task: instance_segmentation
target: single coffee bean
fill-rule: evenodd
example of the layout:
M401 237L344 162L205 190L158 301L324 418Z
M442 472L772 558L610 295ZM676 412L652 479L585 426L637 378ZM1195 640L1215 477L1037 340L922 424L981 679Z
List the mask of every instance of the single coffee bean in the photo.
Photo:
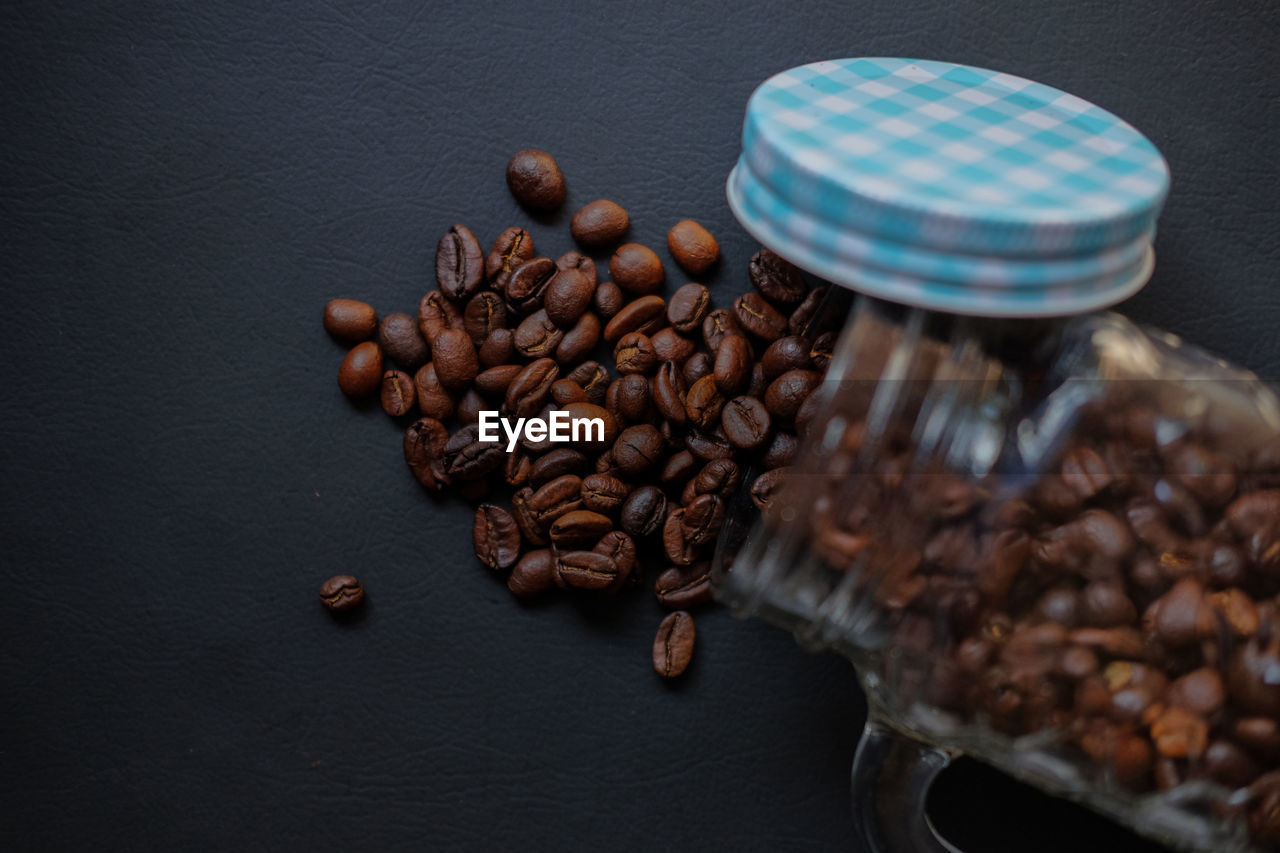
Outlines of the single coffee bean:
M352 611L364 602L365 594L362 584L355 578L347 575L339 575L330 578L321 585L319 593L321 599L324 604L331 612L340 613Z
M648 374L656 370L659 360L651 339L645 334L638 332L631 332L619 339L614 348L616 368L620 374Z
M507 390L505 402L508 410L518 418L525 418L536 414L549 401L551 385L559 378L559 367L551 358L539 358L529 363L512 381Z
M685 672L692 658L695 636L695 629L692 616L684 611L677 611L668 615L660 625L655 639L652 658L655 671L664 678L676 678Z
M481 345L478 350L478 361L481 368L489 368L510 363L515 355L513 336L513 329L495 329Z
M532 463L529 473L529 481L534 487L538 487L554 479L569 474L577 474L587 467L588 460L584 454L571 448L560 447L550 451Z
M539 256L531 259L517 266L510 275L504 293L508 305L516 311L527 314L544 307L546 288L559 271L555 262L551 258Z
M734 313L726 309L714 309L705 316L702 325L703 338L707 349L713 359L718 353L719 347L726 336L733 334L742 334L742 328Z
M824 332L816 338L810 352L810 356L814 370L825 371L829 365L833 354L836 337L836 332Z
M614 581L607 587L606 591L617 591L632 577L637 561L637 550L634 542L630 536L622 531L613 530L602 536L593 548L593 552L607 556L612 562L616 570Z
M589 402L586 393L577 383L567 379L559 379L551 384L551 397L556 406L561 406L576 402Z
M735 451L733 446L723 436L698 430L692 430L685 436L685 446L696 458L705 462L715 459L729 458L733 456Z
M590 249L602 249L614 244L621 240L629 228L629 218L626 210L614 202L603 199L591 202L579 209L572 218L570 228L573 239L581 245Z
M815 422L824 407L824 395L811 393L802 404L794 419L796 433L801 436L806 435L810 424ZM760 399L764 397L764 393L754 393L753 395ZM749 392L756 391L754 384L748 388Z
M678 451L669 456L659 475L659 480L665 488L675 490L691 479L698 470L700 462L688 449Z
M685 516L685 510L682 508L673 510L669 513L663 526L662 541L664 552L668 559L677 566L685 567L691 565L699 555L701 549L696 545L688 541L684 522Z
M687 567L673 567L666 570L658 577L654 588L656 597L663 606L671 610L687 610L710 603L713 599L710 578L710 562L699 562Z
M486 565L494 570L510 568L519 557L521 541L519 530L513 517L506 509L492 504L481 504L476 510L473 526L473 542L476 555Z
M549 281L544 296L544 306L550 319L558 326L566 329L572 327L589 307L594 293L594 286L587 276L578 269L559 270Z
M618 422L629 424L649 422L653 414L652 398L648 381L642 376L631 374L623 376L611 383L606 394L605 406Z
M610 381L608 373L597 361L584 361L568 373L566 377L580 385L587 394L589 401L597 405L603 404Z
M550 526L550 538L555 545L561 548L595 542L612 528L612 521L606 516L590 510L578 509L564 514L555 519Z
M514 198L525 208L539 212L550 212L559 208L566 198L566 187L564 177L555 159L547 152L536 149L526 149L515 154L507 164L506 173L507 184Z
M570 434L576 429L580 437L575 446L585 451L601 451L610 447L615 440L618 432L618 424L614 416L605 408L593 403L571 403L560 409L568 415ZM603 438L600 438L600 430L591 427L590 421L599 420L603 425Z
M660 258L650 249L638 243L627 243L616 249L610 260L610 272L612 280L624 291L638 295L647 295L657 293L662 287L665 277L663 266Z
M728 334L722 339L714 361L713 374L715 387L725 396L733 396L742 392L748 383L754 362L751 345L745 336L740 334Z
M505 289L514 270L527 261L535 257L536 253L531 235L524 228L512 226L499 235L485 260L485 274L493 288L500 293L505 293Z
M1112 484L1114 478L1109 466L1097 451L1087 446L1077 446L1068 450L1061 464L1061 472L1063 483L1083 500L1091 499Z
M725 401L718 389L713 375L699 380L688 389L685 400L686 414L689 422L704 430L712 430L718 423Z
M618 436L611 450L614 464L627 476L640 476L653 468L660 460L664 446L663 438L654 426L647 424L639 424L623 430Z
M809 292L799 306L795 308L788 319L788 334L793 335L809 336L810 326L828 292L828 286L824 285L815 288Z
M765 445L771 435L771 420L765 407L757 398L741 396L728 401L721 414L721 421L726 437L734 446L746 451L754 451Z
M378 341L385 355L398 365L410 372L414 372L430 359L430 348L420 333L415 319L404 313L395 313L385 316L379 324Z
M731 459L717 459L706 463L693 480L694 489L696 495L709 494L718 496L726 500L732 498L742 483L741 468Z
M607 515L619 510L630 492L630 487L620 479L606 474L591 474L582 479L582 498L584 507L589 510Z
M1179 445L1167 452L1166 456L1171 475L1197 499L1208 506L1222 506L1235 495L1238 483L1235 466L1230 459L1201 445L1187 443Z
M681 364L695 352L695 345L693 341L679 334L671 326L658 331L650 337L654 351L660 361L671 361Z
M564 475L548 482L528 496L527 504L533 518L542 529L547 529L554 520L568 513L581 508L581 479L574 475Z
M682 367L682 374L686 388L695 383L703 377L713 373L713 361L711 356L704 352L697 352L686 361Z
M444 448L444 455L450 480L458 482L468 482L482 479L503 468L506 455L501 443L497 441L483 441L478 438L478 426L471 424L464 427L450 437Z
M767 389L769 383L765 376L763 366L760 362L756 362L752 367L744 395L758 399L762 399Z
M599 318L593 313L589 311L582 314L574 326L567 331L555 351L555 358L562 365L566 366L578 364L594 351L601 337L602 328Z
M761 458L761 465L766 470L792 465L796 459L799 448L799 440L796 435L782 431L776 431Z
M1262 772L1258 764L1241 748L1225 738L1219 738L1210 742L1206 748L1203 757L1203 771L1204 775L1232 790L1247 786Z
M797 305L803 300L808 290L800 271L791 264L770 250L762 249L751 258L748 270L751 283L761 295L776 305L783 306Z
M403 452L406 463L414 477L424 487L436 492L450 484L450 478L446 470L445 447L449 438L448 431L439 420L425 416L413 423L406 431L403 441Z
M688 283L679 288L670 298L667 308L667 317L672 327L682 334L694 334L700 330L704 319L710 307L710 292L704 285L697 283Z
M674 361L666 360L659 368L652 381L652 396L655 407L660 415L673 424L682 425L686 420L685 402L686 388L681 372Z
M383 353L378 345L370 340L356 345L350 350L341 364L338 375L338 383L341 390L346 396L355 399L371 396L379 391L383 372Z
M1166 703L1184 708L1202 717L1211 717L1221 710L1226 700L1226 692L1221 675L1213 667L1201 667L1175 680L1169 687L1165 694Z
M562 587L586 590L603 590L612 586L616 582L618 571L611 558L605 554L581 550L575 551L559 552L556 564L556 583Z
M671 228L667 235L668 247L672 256L681 267L691 275L700 276L709 271L719 260L720 248L713 236L700 224L692 220L683 220Z
M399 370L388 370L383 375L380 394L380 400L383 408L389 415L396 417L408 414L416 405L416 394L413 379L409 374Z
M1085 625L1103 628L1134 624L1137 620L1137 612L1134 605L1126 593L1123 583L1113 580L1095 580L1086 585L1081 594L1081 618Z
M414 382L418 408L422 415L442 421L452 418L456 412L456 400L440 383L433 363L427 363L414 374Z
M684 509L682 522L685 541L687 545L697 548L713 544L722 527L725 513L725 502L716 494L700 494Z
M756 507L762 511L766 509L779 492L790 470L787 466L767 471L756 478L751 487L750 492L752 500Z
M796 335L790 335L776 340L766 349L760 360L763 367L763 375L769 382L790 370L809 370L812 365L810 354L811 344L807 339Z
M625 304L626 299L621 289L614 283L609 280L598 285L593 296L592 305L597 314L607 321L617 314Z
M620 524L623 530L632 536L640 539L649 538L657 533L662 529L667 513L668 502L665 494L655 486L645 485L634 489L623 503L619 512Z
M743 329L763 341L772 342L785 334L787 330L787 320L760 295L749 291L734 301L733 305L734 315Z
M491 399L504 399L511 384L526 368L518 364L505 364L483 370L476 376L474 387L480 394Z
M517 490L512 497L512 514L520 531L523 540L537 547L542 547L549 544L546 534L547 525L542 524L538 513L530 503L535 492L531 487L524 487Z
M598 281L598 271L595 263L590 257L575 250L570 250L556 260L557 270L575 269L583 273L591 283L592 288L596 288Z
M448 299L437 289L426 294L419 303L418 316L419 331L430 345L443 330L454 328L463 328L463 318L461 310Z
M609 321L604 330L604 338L607 343L614 344L627 333L636 332L651 334L662 328L666 321L665 314L665 302L660 296L650 295L638 298L627 304Z
M595 464L595 473L604 474L611 476L618 476L621 472L614 466L611 451L607 450L597 457Z
M764 402L771 416L775 417L784 422L794 419L801 406L821 381L821 374L815 371L799 370L791 370L782 374L771 383L765 391Z
M455 393L460 393L470 386L478 374L479 368L475 347L470 338L465 331L458 329L447 329L440 333L433 343L434 363L437 378L445 389Z
M508 484L517 488L522 488L529 483L533 463L528 453L521 448L508 454L507 462L505 466L504 477Z
M507 306L499 295L491 291L482 291L471 298L466 305L463 314L463 326L477 348L481 346L493 331L507 326Z
M457 303L464 303L482 287L485 270L482 250L473 233L463 225L458 224L453 226L441 239L437 245L435 263L436 279L442 293Z
M527 599L541 594L554 587L555 563L551 550L543 548L530 551L519 559L508 578L508 589L518 597Z
M551 321L545 309L540 309L523 320L514 333L514 344L517 352L528 358L552 357L564 337L564 332Z
M378 323L376 312L368 303L349 299L334 299L326 304L323 316L323 326L332 337L340 342L353 345L369 339L377 329Z

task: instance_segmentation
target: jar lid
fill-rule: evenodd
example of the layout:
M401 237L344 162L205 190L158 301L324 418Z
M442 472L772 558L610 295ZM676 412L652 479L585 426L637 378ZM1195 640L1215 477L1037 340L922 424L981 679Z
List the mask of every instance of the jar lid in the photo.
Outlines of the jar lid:
M897 302L956 313L992 316L1053 316L1083 312L1118 302L1143 287L1152 272L1155 222L1169 189L1168 166L1153 144L1123 120L1080 98L1015 76L951 63L890 58L857 58L813 63L776 74L755 90L747 106L740 157L726 184L729 203L739 221L761 243L799 266L831 282Z

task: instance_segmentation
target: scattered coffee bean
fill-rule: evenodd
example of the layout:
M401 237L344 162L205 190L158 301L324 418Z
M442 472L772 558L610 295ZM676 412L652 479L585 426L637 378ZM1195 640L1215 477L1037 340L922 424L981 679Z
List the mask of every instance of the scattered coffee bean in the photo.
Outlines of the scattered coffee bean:
M389 370L384 373L381 386L380 399L383 409L391 416L398 417L409 413L414 409L416 402L416 393L413 378L408 374L399 370Z
M448 431L439 420L427 416L418 420L407 429L403 441L403 451L406 463L417 481L424 487L434 491L442 489L450 483L445 456L445 448L449 438Z
M582 314L574 325L566 331L555 351L555 359L562 365L575 365L581 362L594 351L601 338L602 328L600 321L594 313L589 311Z
M536 149L526 149L515 154L507 164L506 178L509 189L517 202L528 209L544 213L556 210L563 204L566 196L566 187L564 177L555 159L547 152Z
M427 417L442 421L452 418L456 412L456 400L440 383L433 363L428 363L415 373L414 380L417 402L420 413Z
M470 337L462 329L446 329L437 336L432 346L434 358L433 362L438 380L446 390L459 394L469 387L479 373L479 366L475 347Z
M763 248L751 258L749 266L749 275L751 283L764 298L779 306L789 306L799 304L805 297L808 289L798 269L775 253Z
M376 312L368 303L349 299L334 299L326 304L323 316L323 326L330 335L340 342L352 345L369 339L377 329L378 323Z
M646 485L635 489L624 502L620 510L620 522L623 530L634 537L642 539L652 537L662 529L667 513L667 498L661 490L654 486Z
M624 291L642 296L656 293L662 287L665 276L661 260L651 249L636 243L627 243L616 249L610 260L610 272L612 280Z
M701 329L702 322L710 307L710 292L703 284L690 283L681 287L671 296L667 308L667 317L672 327L682 334L692 334Z
M750 379L754 363L751 344L743 334L726 334L721 341L714 361L713 372L714 384L722 395L731 396L741 393L746 387Z
M433 343L438 335L446 329L463 328L462 311L439 291L431 291L423 297L419 304L418 319L420 333L429 343Z
M653 663L655 671L664 678L675 678L685 672L692 658L695 636L695 629L692 616L684 611L677 611L668 615L660 624L653 647Z
M572 268L558 271L547 284L544 300L544 306L551 321L561 328L568 328L573 326L588 308L594 294L594 286L587 276L577 269Z
M495 570L508 568L515 564L519 556L521 542L519 530L513 517L507 510L492 504L483 504L476 510L473 527L473 541L476 555L486 565Z
M639 332L631 332L619 339L614 348L615 366L620 374L647 374L655 371L660 361L649 336Z
M552 357L566 334L552 322L545 309L539 309L525 319L516 329L513 340L516 351L527 358Z
M626 210L614 202L601 198L584 206L574 214L570 226L573 239L583 246L590 249L601 249L615 244L621 240L629 228L629 218Z
M526 552L515 565L508 579L508 589L515 595L522 598L534 597L551 589L555 584L555 562L551 550L543 548Z
M490 291L483 291L472 297L465 307L463 314L463 327L477 348L481 347L491 334L501 329L505 329L507 324L507 308L501 297Z
M787 320L763 298L759 294L748 292L734 301L734 316L743 329L761 340L770 343L784 335L787 330Z
M493 288L503 294L510 278L516 268L533 258L536 254L532 238L523 227L511 227L501 233L484 261L484 272ZM462 301L471 295L467 294L454 297L457 301Z
M556 566L556 582L563 587L584 590L602 590L612 587L617 581L619 572L617 567L608 555L591 551L578 550L559 553Z
M658 295L651 295L638 298L627 304L609 321L604 330L604 340L613 345L624 335L631 332L650 334L660 329L665 322L665 301Z
M339 575L330 578L321 585L319 593L322 601L329 610L336 613L348 612L357 608L363 603L365 596L364 588L356 578L346 575Z
M598 284L593 298L592 305L597 314L606 320L610 319L620 311L626 300L622 291L614 282L609 281Z
M485 273L485 264L480 245L471 231L462 225L454 225L441 239L437 246L435 262L436 279L441 291L456 303L463 303L478 291L483 284Z
M673 567L666 570L657 578L654 589L656 597L663 606L673 610L687 610L710 603L713 598L710 577L710 562L700 562L687 567Z
M671 228L667 237L669 251L678 264L691 275L700 276L709 271L719 260L720 248L713 236L700 224L692 220L683 220Z
M354 346L344 359L339 370L338 383L341 390L346 396L353 398L363 398L377 393L380 387L383 370L383 357L381 348L375 343L367 341Z

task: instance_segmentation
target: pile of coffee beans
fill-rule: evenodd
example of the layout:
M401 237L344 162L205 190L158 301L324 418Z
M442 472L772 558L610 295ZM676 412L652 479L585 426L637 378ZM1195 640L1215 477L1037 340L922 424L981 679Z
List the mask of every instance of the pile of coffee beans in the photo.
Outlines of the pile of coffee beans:
M777 471L790 464L798 445L797 415L828 363L834 335L810 336L809 327L822 298L788 262L762 249L747 268L752 289L727 308L714 309L705 284L685 282L664 300L667 269L656 251L625 239L631 220L623 206L603 198L583 206L571 219L571 235L581 248L553 257L540 255L528 230L516 225L498 234L487 251L469 228L454 224L437 243L435 287L420 299L416 317L393 313L379 319L366 303L336 298L324 308L324 327L337 341L353 346L339 368L339 387L351 398L379 396L388 415L407 420L402 450L410 472L426 490L450 490L477 505L472 535L477 558L489 569L506 573L510 592L526 598L564 589L574 594L616 595L645 582L672 615L663 622L654 645L653 666L662 677L678 677L690 663L695 636L690 610L710 602L709 563L730 499L751 471ZM573 444L525 438L509 453L505 434L497 441L481 439L479 412L495 410L510 419L565 413L572 421L601 421L604 433ZM531 150L515 154L507 168L508 186L523 207L542 212L557 209L566 196L564 176L549 153ZM667 241L673 260L690 276L704 276L719 263L719 244L702 225L687 219L672 226ZM608 281L590 253L607 251Z

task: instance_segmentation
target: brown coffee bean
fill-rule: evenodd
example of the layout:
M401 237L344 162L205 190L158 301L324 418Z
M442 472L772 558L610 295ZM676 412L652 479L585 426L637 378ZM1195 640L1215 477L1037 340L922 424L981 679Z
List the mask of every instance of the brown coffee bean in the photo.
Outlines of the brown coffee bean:
M717 386L713 375L699 380L688 389L685 400L686 414L688 421L704 430L711 430L718 424L725 401Z
M734 456L734 447L721 435L694 430L685 435L685 446L696 458L705 462L715 459L728 458Z
M614 443L611 452L614 465L626 475L635 477L645 474L660 462L664 447L663 438L656 428L648 424L640 424L629 427L621 432Z
M614 344L627 333L636 332L651 334L655 332L665 324L665 302L660 296L651 295L638 298L627 304L609 321L604 330L604 338L607 343Z
M464 427L450 437L444 448L444 452L448 475L451 480L457 482L467 482L481 480L502 469L506 460L506 454L500 441L480 441L477 426L472 424Z
M772 251L763 248L750 259L748 271L751 283L761 295L778 306L789 306L799 304L804 298L808 291L802 275L798 269Z
M413 423L406 431L403 441L403 452L406 463L414 477L424 487L436 492L450 484L450 478L446 470L445 447L449 438L448 431L439 420L425 416Z
M578 269L559 270L548 282L544 297L544 306L550 319L558 326L566 329L572 327L589 307L594 293L594 284Z
M734 315L743 329L763 341L772 342L785 334L787 330L787 320L760 295L752 292L748 292L734 301L733 305Z
M777 495L790 471L786 466L765 472L756 478L751 487L750 493L753 502L759 510L765 510Z
M543 548L529 551L517 562L508 578L508 588L515 596L523 598L534 597L547 591L554 586L555 563L551 550Z
M659 576L655 584L655 595L663 606L672 610L687 610L710 603L713 599L710 578L710 562L699 562L687 567L673 567L666 570Z
M368 303L349 299L334 299L326 304L323 316L323 326L332 337L340 342L353 345L369 339L377 329L378 323L376 312Z
M686 395L686 388L681 373L675 362L668 360L662 363L652 381L652 397L657 412L664 418L676 425L682 425L686 419L684 400Z
M1231 700L1248 714L1275 718L1280 717L1280 683L1275 676L1280 670L1280 637L1274 632L1274 624L1270 624L1265 634L1261 632L1242 644L1226 671Z
M513 270L507 282L504 293L508 305L516 311L528 314L544 307L545 293L549 284L559 271L555 261L550 258L539 256L522 263Z
M733 396L742 392L748 383L753 365L752 347L746 337L740 334L727 334L722 339L714 361L713 374L715 386L726 397Z
M761 457L761 464L765 470L787 466L795 463L799 448L799 439L793 434L781 431L776 431L768 446Z
M1190 576L1179 581L1167 592L1148 607L1143 616L1143 628L1167 646L1176 648L1193 643L1198 639L1197 626L1206 597L1204 588L1199 581Z
M436 289L427 293L419 303L418 316L419 331L430 345L443 330L454 328L463 328L463 318L461 310Z
M422 415L442 421L452 418L456 411L456 400L440 383L433 363L428 363L415 373L414 382L418 408Z
M436 375L440 383L445 389L455 393L460 393L469 387L479 373L479 367L475 346L465 331L458 329L446 329L439 334L433 343L434 364Z
M587 590L602 590L612 587L617 580L618 570L609 556L591 551L578 551L559 552L556 564L556 578L558 585L567 588Z
M702 332L705 345L713 358L717 355L722 342L727 336L735 334L742 335L742 328L734 313L726 309L714 309L705 316L702 325Z
M1179 678L1171 683L1164 697L1167 704L1182 707L1202 717L1210 718L1223 708L1226 698L1226 692L1222 678L1215 668L1201 667Z
M486 565L495 570L508 568L514 565L520 554L520 534L513 516L506 509L492 504L481 504L476 510L473 526L473 542L476 555Z
M590 424L581 424L577 427L580 437L575 446L587 451L600 451L610 447L615 440L618 433L618 423L612 414L603 407L592 403L572 403L561 408L569 417L571 436L575 428L574 423L581 421L593 421L598 419L603 425L603 439L599 438L599 431L587 428Z
M794 419L795 432L802 437L808 434L810 424L814 423L823 410L825 405L824 395L816 393L811 393L802 404ZM762 394L752 394L759 398L764 399ZM755 391L754 387L749 386L749 391Z
M1162 755L1172 758L1200 757L1203 753L1208 741L1208 726L1204 720L1187 710L1179 707L1169 707L1159 714L1150 726L1151 738L1157 751Z
M414 372L430 359L430 348L420 333L415 319L404 313L395 313L385 316L380 322L378 332L378 340L385 356L409 372Z
M612 528L612 521L606 516L590 510L579 509L565 513L554 520L550 526L550 538L555 545L561 548L595 542Z
M509 329L494 329L478 349L478 362L481 368L489 368L510 363L515 355L513 336L513 331Z
M659 479L663 486L669 489L674 490L692 478L698 470L700 462L691 452L686 449L672 454L667 460L660 472Z
M809 336L809 327L828 291L828 287L824 285L815 288L808 293L798 307L793 311L788 319L788 334L793 335Z
M569 474L576 474L587 468L588 460L584 454L571 448L559 447L550 451L533 462L529 471L529 482L536 488L554 479Z
M321 585L319 592L320 597L326 608L335 613L342 613L351 611L359 607L363 603L365 596L364 588L356 578L346 575L339 575L330 578Z
M1089 583L1081 593L1081 620L1087 625L1103 628L1134 624L1137 620L1137 612L1134 605L1126 593L1123 583L1113 580L1096 580Z
M811 346L808 340L799 336L792 335L780 338L768 346L760 360L764 376L769 382L790 370L809 370L812 365L810 354Z
M610 260L610 272L612 280L624 291L638 295L647 295L657 293L663 285L665 275L661 259L650 249L638 243L627 243L616 249Z
M552 357L564 337L564 332L551 321L545 309L540 309L525 318L517 328L514 335L514 344L518 353L527 358Z
M731 459L718 459L706 463L692 481L695 495L711 494L727 500L733 497L742 483L742 475L740 467Z
M1212 506L1220 506L1234 497L1237 487L1237 478L1235 466L1228 458L1201 445L1187 443L1174 448L1166 455L1171 475L1200 502Z
M713 371L713 361L711 356L704 352L698 352L686 360L681 370L686 388L695 383L704 376L711 375Z
M821 372L827 370L833 354L836 337L835 332L826 332L816 338L810 351L810 357L814 369Z
M581 479L574 475L563 475L548 482L531 493L527 498L527 505L532 519L545 530L553 521L567 513L581 509Z
M592 474L583 478L581 493L584 507L589 510L608 515L618 510L630 493L630 487L618 478L605 474Z
M607 321L616 315L624 306L626 299L621 289L613 281L601 282L597 287L591 304L598 315Z
M573 239L584 247L591 249L601 249L614 244L621 240L629 228L629 218L626 210L614 202L604 199L599 199L580 208L573 216L570 227Z
M722 527L725 513L725 502L716 494L700 494L683 509L684 514L682 522L685 541L687 545L697 548L713 544Z
M575 365L582 361L595 350L600 340L602 329L599 318L593 313L589 311L582 314L574 325L566 331L555 352L556 361L565 366Z
M604 400L610 381L607 371L595 361L584 361L570 371L565 377L579 384L587 394L590 401L599 406Z
M614 581L605 589L609 591L617 591L632 577L637 563L637 551L634 541L626 532L614 530L605 534L592 549L595 553L602 554L610 558L616 570Z
M551 385L559 378L559 368L553 360L548 358L539 358L529 363L513 378L507 389L505 399L506 409L519 418L530 417L539 412L549 401Z
M792 370L784 373L770 383L764 395L764 403L770 415L784 422L794 419L801 406L813 391L822 381L821 373L805 370Z
M709 271L719 261L720 249L716 240L702 225L692 220L683 220L671 228L667 236L668 247L672 256L679 265L691 275L700 276Z
M575 250L570 250L556 260L557 270L575 269L587 276L593 288L597 286L598 276L596 264L590 257Z
M672 327L683 334L693 334L700 330L703 321L710 307L710 292L704 285L697 283L688 283L679 288L670 298L667 308L667 317Z
M668 559L677 566L683 567L691 565L700 553L700 549L694 544L688 541L685 526L685 510L681 508L673 510L669 513L663 526L662 541L664 552Z
M528 209L539 212L550 212L559 208L566 198L566 187L564 177L555 159L547 152L536 149L528 149L515 153L506 166L506 180L510 191L519 204Z
M654 351L660 361L671 361L681 364L695 352L695 345L693 341L679 334L671 326L659 330L650 337Z
M388 370L383 374L380 393L380 401L383 408L389 415L396 417L408 414L416 405L416 394L412 377L403 371L395 370Z
M664 678L674 678L684 673L691 661L695 638L695 629L692 616L684 611L677 611L668 615L660 625L655 639L652 658L655 671Z
M754 451L765 445L771 434L771 423L769 415L763 404L754 397L739 396L728 402L721 413L721 421L726 437L734 446L746 451Z
M649 374L655 370L660 362L651 340L647 335L637 332L631 332L619 339L614 348L615 366L620 374Z
M1261 774L1261 768L1246 752L1237 745L1223 738L1210 741L1204 752L1202 768L1204 775L1230 789L1238 789L1246 786Z
M651 485L644 485L633 490L623 503L619 511L620 525L625 532L634 537L642 539L651 537L661 530L666 518L668 503L666 497L660 489Z
M493 331L507 326L507 306L499 295L490 291L482 291L471 298L466 305L463 314L463 327L477 348L482 345Z
M528 453L521 448L508 454L507 462L505 466L504 477L507 483L516 488L522 488L530 482L530 475L533 465Z
M435 266L436 279L442 293L457 303L463 303L478 291L483 284L485 269L481 248L473 233L463 225L455 224L439 241L436 249Z
M475 377L474 388L482 395L491 399L504 399L511 384L526 368L522 365L516 364L505 364L483 370Z
M512 514L521 533L523 540L534 546L541 547L548 545L549 541L546 536L547 525L543 524L538 513L530 503L535 491L529 487L518 488L512 497Z
M559 379L551 384L551 398L557 406L561 406L576 402L589 402L586 393L575 381L564 379Z
M627 425L650 421L653 413L649 382L642 376L631 374L623 376L611 383L606 393L605 406L620 424Z
M371 340L356 345L350 350L341 364L338 375L338 383L341 390L348 397L355 399L371 396L379 391L383 372L383 356L381 348Z

